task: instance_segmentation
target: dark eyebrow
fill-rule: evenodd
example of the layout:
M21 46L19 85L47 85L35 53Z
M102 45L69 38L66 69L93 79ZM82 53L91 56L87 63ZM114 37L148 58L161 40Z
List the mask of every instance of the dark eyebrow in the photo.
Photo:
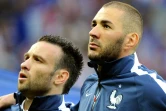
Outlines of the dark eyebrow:
M42 57L38 55L34 54L33 53L33 57L35 57L40 59L44 62L46 62L46 60ZM25 57L29 56L29 54L27 53L25 53L24 56Z
M110 23L108 24L113 24L111 21L107 20L101 20L102 25L103 24L105 24ZM91 24L92 23L96 23L96 20L92 20Z
M42 57L38 55L34 54L33 56L38 58L42 60L43 61L44 61L46 60Z
M111 21L107 20L102 20L101 23L105 24L110 23L108 24L113 24Z
M92 20L91 24L92 23L96 23L96 20Z

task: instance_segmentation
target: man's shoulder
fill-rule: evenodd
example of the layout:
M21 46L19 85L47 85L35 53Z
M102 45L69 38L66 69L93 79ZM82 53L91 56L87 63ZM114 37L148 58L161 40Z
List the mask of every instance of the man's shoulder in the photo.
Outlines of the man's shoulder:
M134 79L136 86L139 86L136 88L140 88L141 91L145 91L143 92L149 94L153 91L154 91L153 94L156 94L161 93L166 94L166 82L155 70L151 70L149 69L145 66L141 64L142 65L135 66L132 70L133 76L134 74Z
M153 109L154 111L158 110L159 111L165 111L166 107L166 83L164 79L156 73L150 73L148 74L147 74L135 77L137 92L138 100L140 104L143 108L148 108L146 109L151 110ZM151 108L149 107L152 106ZM139 96L140 95L142 96Z
M163 95L166 99L166 81L159 75L155 72L151 73L149 73L144 75L136 76L135 78L135 82L138 87L136 88L141 88L137 90L139 90L147 97L151 95L152 96L161 95L161 96Z

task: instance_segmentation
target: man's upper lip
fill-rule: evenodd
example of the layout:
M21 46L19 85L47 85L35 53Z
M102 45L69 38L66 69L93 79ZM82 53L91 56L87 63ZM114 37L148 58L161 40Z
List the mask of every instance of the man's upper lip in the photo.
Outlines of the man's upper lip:
M91 42L90 41L89 45L93 45L100 46L96 44L97 43Z
M27 78L27 75L24 73L20 72L19 74L19 78Z

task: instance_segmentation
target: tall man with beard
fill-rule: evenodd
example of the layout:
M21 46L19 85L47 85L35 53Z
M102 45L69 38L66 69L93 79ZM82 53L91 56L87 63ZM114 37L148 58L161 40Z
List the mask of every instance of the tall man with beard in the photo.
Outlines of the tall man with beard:
M93 74L88 77L84 83L81 89L81 97L80 102L72 109L75 111L166 111L166 83L164 79L157 74L154 70L150 70L140 63L139 62L137 57L136 50L141 40L143 31L143 21L141 16L137 9L127 4L120 2L116 1L112 1L104 5L98 12L93 19L91 23L91 30L89 33L88 56L91 61L87 64L91 67L95 69L97 74Z

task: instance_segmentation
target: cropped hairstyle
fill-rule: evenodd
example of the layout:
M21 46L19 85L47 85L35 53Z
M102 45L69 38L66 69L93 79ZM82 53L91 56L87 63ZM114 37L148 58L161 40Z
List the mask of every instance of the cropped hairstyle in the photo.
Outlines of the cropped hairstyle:
M62 51L62 57L60 59L59 63L55 65L55 70L60 69L66 69L69 73L69 78L65 84L63 89L63 93L61 94L67 94L72 86L73 86L76 81L81 73L82 68L83 64L83 59L82 55L77 47L75 47L72 43L68 41L64 38L57 36L50 35L46 35L42 37L37 41L44 41L58 46L62 49L63 53Z

